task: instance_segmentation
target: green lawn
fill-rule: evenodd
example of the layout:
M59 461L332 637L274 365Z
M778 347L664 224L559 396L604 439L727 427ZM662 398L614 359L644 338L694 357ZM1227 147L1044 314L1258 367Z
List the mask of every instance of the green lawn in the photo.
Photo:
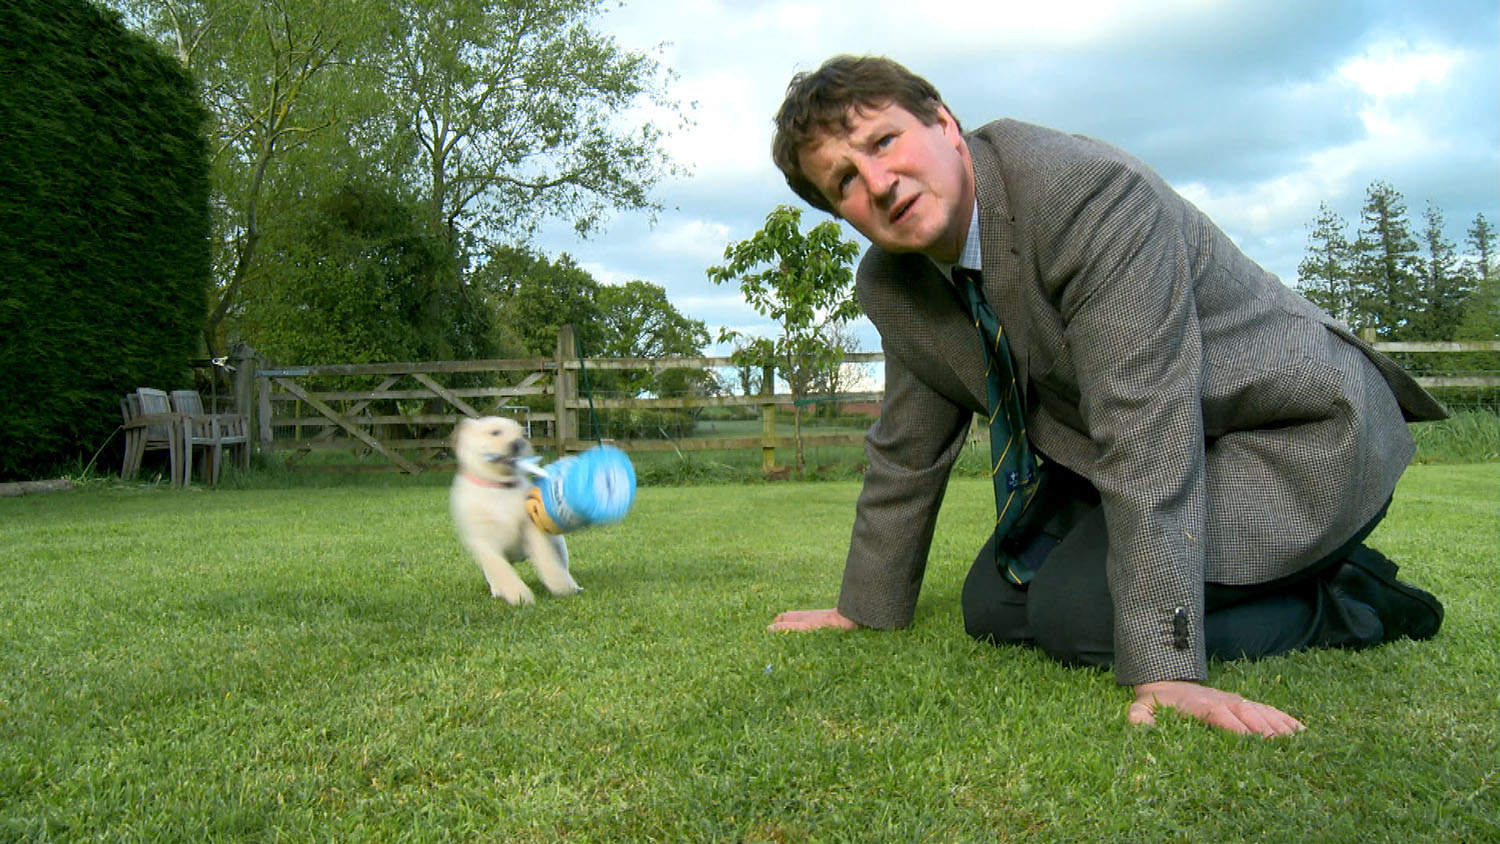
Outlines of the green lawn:
M915 626L897 633L771 635L762 630L779 609L829 605L837 590L858 485L830 483L644 488L625 523L570 536L581 595L518 610L489 599L481 576L450 534L443 488L426 483L263 490L176 491L105 484L0 502L0 841L508 841L948 842L1496 841L1500 608L1495 464L1413 466L1374 542L1406 566L1406 577L1444 598L1448 620L1437 639L1361 652L1320 652L1214 667L1216 683L1286 709L1309 725L1306 734L1275 742L1231 736L1176 717L1151 730L1125 724L1126 695L1106 672L1062 669L1028 650L977 645L963 635L957 600L966 567L992 516L986 481L958 478L949 493Z

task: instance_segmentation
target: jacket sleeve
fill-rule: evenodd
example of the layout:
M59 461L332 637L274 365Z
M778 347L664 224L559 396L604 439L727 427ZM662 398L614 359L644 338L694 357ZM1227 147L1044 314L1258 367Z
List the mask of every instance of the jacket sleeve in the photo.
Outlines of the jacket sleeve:
M913 617L938 514L944 495L950 470L961 451L972 414L925 385L886 346L885 391L881 415L867 432L865 446L869 464L858 501L838 605L839 612L864 626L886 629L908 626Z
M1190 245L1198 215L1156 177L1118 159L1078 160L1050 175L1034 225L1038 262L1061 314L1078 381L1080 415L1099 456L1090 475L1101 496L1109 537L1107 568L1114 613L1116 676L1120 684L1205 678L1204 610L1206 497L1204 430L1201 407L1203 359Z

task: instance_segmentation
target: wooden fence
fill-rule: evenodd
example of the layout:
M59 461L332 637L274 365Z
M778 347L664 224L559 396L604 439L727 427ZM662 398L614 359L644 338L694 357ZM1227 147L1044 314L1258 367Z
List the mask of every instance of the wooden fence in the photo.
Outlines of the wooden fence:
M274 367L258 367L252 351L242 347L233 354L235 404L252 410L257 452L278 455L291 467L316 451L357 452L380 456L378 461L318 468L355 471L378 469L415 473L451 464L447 437L460 418L487 415L513 415L528 426L535 441L565 455L595 444L581 436L580 415L609 410L688 410L696 408L741 406L758 408L762 433L749 437L610 440L625 451L761 449L764 468L774 467L776 448L793 446L795 438L775 433L776 408L792 405L793 395L773 393L773 372L763 373L763 390L757 395L704 395L646 398L606 398L579 394L584 371L735 368L728 357L685 357L650 359L578 359L572 326L565 326L559 335L554 358ZM1500 342L1472 343L1378 343L1377 348L1387 352L1420 354L1500 351ZM1419 377L1425 387L1500 388L1500 378L1493 374ZM804 446L857 445L864 437L858 433L803 433ZM880 401L879 392L849 392L827 398L840 402ZM847 363L883 363L880 352L845 355Z
M794 445L794 437L776 434L775 419L778 406L791 405L794 396L764 390L757 395L706 395L648 398L607 398L580 394L581 375L587 371L732 368L737 365L728 357L681 357L654 359L578 359L572 325L560 331L555 358L300 366L296 367L254 366L250 349L238 351L236 398L238 407L253 407L256 451L280 456L288 466L297 466L306 456L319 451L353 451L380 455L382 462L318 466L322 469L349 471L391 469L415 473L450 463L448 435L461 418L488 415L512 415L527 426L535 441L561 454L577 452L596 443L581 436L589 412L616 410L687 410L695 408L743 406L758 408L762 434L748 437L610 440L626 451L738 449L761 448L763 466L774 466L776 448ZM802 436L804 445L850 445L862 442L862 434L809 433ZM833 397L842 402L879 401L879 392L847 392ZM874 363L884 360L880 353L846 354L848 363ZM766 386L775 383L769 370L761 378Z

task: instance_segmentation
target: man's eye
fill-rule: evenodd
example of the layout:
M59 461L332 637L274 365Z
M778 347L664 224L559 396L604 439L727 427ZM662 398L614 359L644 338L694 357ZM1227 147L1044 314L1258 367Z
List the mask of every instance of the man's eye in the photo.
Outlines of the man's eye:
M889 146L896 138L896 133L890 133L880 137L876 142L876 148L884 148Z
M855 174L851 173L845 173L838 179L837 184L838 191L840 195L845 194L853 183L855 179Z

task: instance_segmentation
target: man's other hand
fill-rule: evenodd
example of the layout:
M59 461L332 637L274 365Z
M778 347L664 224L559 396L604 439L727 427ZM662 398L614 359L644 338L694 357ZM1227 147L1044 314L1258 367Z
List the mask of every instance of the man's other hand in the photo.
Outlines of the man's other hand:
M1155 714L1159 708L1171 708L1212 726L1240 734L1259 735L1267 738L1288 735L1304 730L1305 726L1297 720L1273 707L1198 683L1185 681L1165 681L1135 685L1135 701L1129 706L1129 723L1155 725Z
M848 631L858 629L861 625L845 617L835 609L820 609L818 610L801 610L784 612L776 617L766 630L775 632L790 631L808 631L821 629L834 628Z

